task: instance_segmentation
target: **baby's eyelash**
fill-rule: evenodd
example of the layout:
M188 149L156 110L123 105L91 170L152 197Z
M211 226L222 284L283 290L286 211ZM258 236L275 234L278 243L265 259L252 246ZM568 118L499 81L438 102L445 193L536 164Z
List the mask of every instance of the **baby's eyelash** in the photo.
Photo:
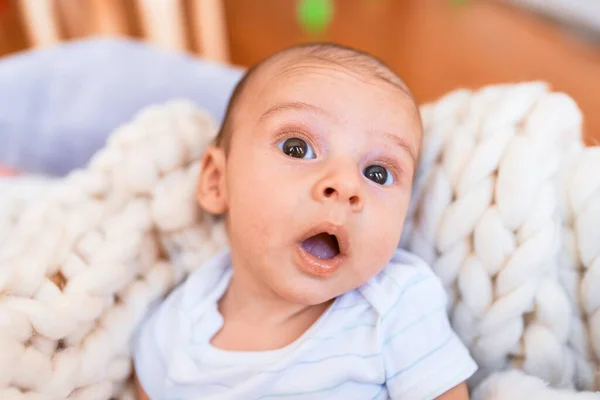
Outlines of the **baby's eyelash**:
M307 142L314 150L316 157L319 151L319 147L311 137L305 133L299 130L293 129L288 130L286 129L277 134L272 142L275 146L282 141L287 139L294 138L298 138L303 140Z
M381 157L372 162L373 163L384 167L389 170L394 178L394 183L398 183L402 182L402 179L404 175L404 169L399 166L397 160L387 157Z

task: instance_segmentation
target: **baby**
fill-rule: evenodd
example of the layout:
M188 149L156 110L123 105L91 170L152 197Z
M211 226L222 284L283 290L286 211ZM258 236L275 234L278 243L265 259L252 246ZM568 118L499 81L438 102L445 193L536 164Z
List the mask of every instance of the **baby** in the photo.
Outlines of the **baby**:
M419 111L408 88L390 68L368 54L333 44L310 44L283 50L250 69L233 93L221 131L203 157L197 192L198 203L207 212L224 216L231 248L204 264L149 314L134 341L134 360L140 399L390 399L468 399L465 380L478 368L448 323L445 292L440 282L424 262L408 252L397 249L409 203L422 135Z

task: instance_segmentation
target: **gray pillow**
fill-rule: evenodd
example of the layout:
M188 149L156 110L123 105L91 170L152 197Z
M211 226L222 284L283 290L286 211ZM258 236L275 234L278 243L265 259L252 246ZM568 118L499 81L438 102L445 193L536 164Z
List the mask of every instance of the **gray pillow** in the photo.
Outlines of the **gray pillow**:
M129 119L143 107L177 98L186 98L208 111L220 123L230 94L244 70L213 63L186 55L164 51L136 41L121 39L93 39L67 43L47 49L32 51L5 58L0 61L0 164L31 172L62 175L74 168L84 165L93 153L102 146L112 130Z

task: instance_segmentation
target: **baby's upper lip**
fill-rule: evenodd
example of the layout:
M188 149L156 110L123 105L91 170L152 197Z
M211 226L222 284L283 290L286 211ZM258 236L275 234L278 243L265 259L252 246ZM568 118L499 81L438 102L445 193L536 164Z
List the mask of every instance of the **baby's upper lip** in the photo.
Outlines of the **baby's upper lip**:
M340 255L344 255L348 254L349 246L349 240L347 231L343 225L337 224L330 222L323 222L313 227L313 228L306 232L301 241L303 241L311 237L322 233L326 233L330 235L334 235L336 237L339 247Z

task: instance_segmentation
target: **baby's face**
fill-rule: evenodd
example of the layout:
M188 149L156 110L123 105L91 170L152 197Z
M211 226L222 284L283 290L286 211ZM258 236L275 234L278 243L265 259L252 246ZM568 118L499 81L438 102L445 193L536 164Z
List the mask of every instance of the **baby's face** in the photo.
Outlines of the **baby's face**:
M322 303L361 285L382 270L392 256L399 241L411 194L411 187L421 135L417 109L410 97L400 89L378 79L358 75L339 67L306 62L299 65L287 65L259 78L238 109L225 172L228 224L234 265L244 269L243 276L254 281L257 288L269 290L286 300L308 305Z

